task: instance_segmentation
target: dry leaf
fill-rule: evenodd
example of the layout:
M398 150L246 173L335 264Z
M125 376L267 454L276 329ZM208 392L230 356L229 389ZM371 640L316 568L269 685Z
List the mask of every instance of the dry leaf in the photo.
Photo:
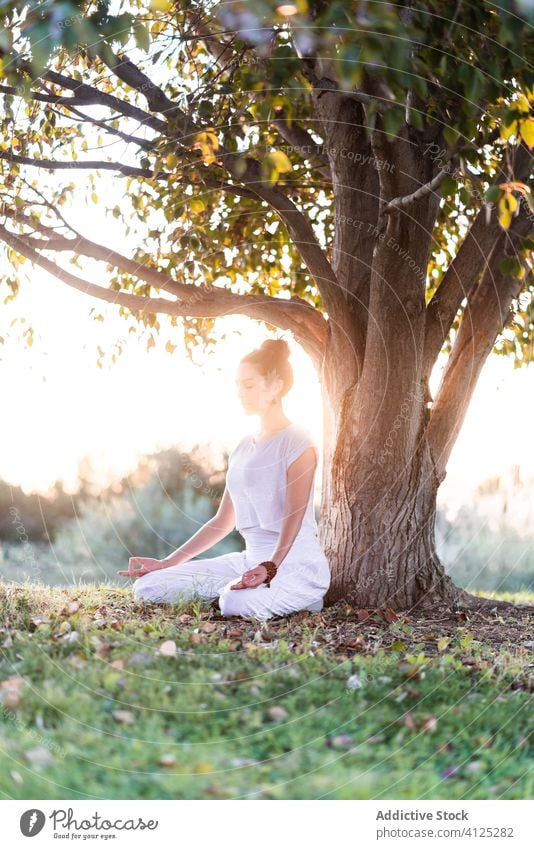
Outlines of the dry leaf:
M351 749L354 743L354 739L349 735L343 734L326 739L326 744L329 748L344 749Z
M77 612L80 608L80 604L78 600L74 600L67 603L68 604L61 610L60 615L65 615L70 616Z
M34 767L46 766L53 763L54 759L49 750L43 746L39 746L28 750L24 754L25 759Z
M175 766L177 761L175 755L168 753L159 756L158 763L160 766L169 767Z
M159 654L165 656L170 657L174 657L176 654L176 643L172 640L168 640L163 642L159 648Z
M404 723L406 727L412 730L416 729L416 724L413 715L409 710L404 716Z
M179 616L178 619L179 622L185 624L189 623L193 620L193 616L189 614L184 613Z
M131 711L119 709L113 711L112 715L115 720L120 723L127 724L131 725L135 723L135 719L134 715Z
M24 678L19 676L15 676L5 680L0 683L2 690L19 690L25 682Z
M281 706L273 706L267 711L269 718L276 721L280 721L288 717L288 712Z
M438 724L438 720L436 716L431 716L425 720L422 726L423 730L432 732L436 730Z
M390 608L386 608L382 613L383 618L388 622L392 622L397 621L399 617L398 616L394 610Z

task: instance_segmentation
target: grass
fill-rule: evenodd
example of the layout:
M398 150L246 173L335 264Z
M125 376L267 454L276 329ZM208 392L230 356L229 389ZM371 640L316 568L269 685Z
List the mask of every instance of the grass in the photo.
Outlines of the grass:
M0 583L0 792L3 798L26 799L318 799L444 799L533 798L531 614L523 612L504 621L501 614L420 621L401 616L360 613L340 604L319 614L301 613L261 625L223 617L210 605L138 605L127 590L91 585L58 589L35 584L16 585ZM534 599L521 593L523 603Z

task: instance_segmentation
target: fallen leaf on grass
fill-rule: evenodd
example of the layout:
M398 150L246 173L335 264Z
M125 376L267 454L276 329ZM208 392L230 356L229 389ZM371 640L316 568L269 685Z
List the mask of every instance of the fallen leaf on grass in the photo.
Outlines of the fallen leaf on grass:
M208 774L213 772L213 764L206 762L198 762L193 768L192 772L199 774Z
M280 721L288 717L288 713L284 707L280 706L272 706L267 712L269 718L276 721Z
M164 754L159 757L158 762L159 766L170 767L175 766L177 761L175 755L168 753L169 754Z
M366 646L366 639L361 635L354 637L348 637L342 638L338 644L338 647L344 647L356 649L365 648Z
M64 608L60 611L60 615L64 615L69 616L75 614L80 608L80 603L76 600L72 600L66 604Z
M32 767L38 767L50 765L54 760L54 759L49 750L42 746L38 746L28 750L24 754L25 759L30 763Z
M452 767L448 767L444 769L441 773L442 778L444 779L448 779L454 776L460 771L459 767L454 766Z
M346 687L351 690L355 690L359 689L363 687L362 681L357 674L352 674L347 680Z
M24 678L20 677L12 677L1 682L0 699L0 703L7 709L13 709L19 706L21 701L21 697L20 690L24 683Z
M389 623L397 621L399 617L394 610L390 608L386 608L386 609L380 612L381 616Z
M163 656L170 657L174 657L176 654L176 643L172 640L167 640L160 645L158 653Z
M403 719L404 721L404 725L411 730L413 730L417 728L416 723L412 713L409 711L404 715Z
M351 749L354 743L354 739L349 735L343 734L332 737L326 738L325 742L327 747L337 749Z
M135 719L134 714L130 711L119 709L113 711L112 714L113 718L118 722L123 724L127 724L131 725L135 723Z
M43 625L50 624L51 620L50 618L43 616L36 616L31 619L31 622L34 627L37 628Z

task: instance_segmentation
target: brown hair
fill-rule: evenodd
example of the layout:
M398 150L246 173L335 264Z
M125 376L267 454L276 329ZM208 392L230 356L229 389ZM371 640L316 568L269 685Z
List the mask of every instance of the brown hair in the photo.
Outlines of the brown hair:
M275 371L277 376L282 379L284 384L281 394L281 398L288 393L292 386L294 379L292 366L289 361L290 349L286 340L281 339L266 339L259 348L255 349L241 359L241 362L247 362L257 367L258 371L266 378L270 372Z

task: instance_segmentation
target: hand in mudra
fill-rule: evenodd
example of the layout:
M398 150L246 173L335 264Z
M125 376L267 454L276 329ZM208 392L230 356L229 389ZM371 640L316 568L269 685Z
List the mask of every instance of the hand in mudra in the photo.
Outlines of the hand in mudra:
M150 572L163 568L163 563L159 560L153 558L141 557L131 557L129 560L129 565L128 570L123 570L116 572L119 575L136 579ZM140 564L140 568L135 568L135 563Z
M266 567L260 565L243 573L239 582L231 586L232 590L256 588L257 587L264 583L267 578L267 571Z

